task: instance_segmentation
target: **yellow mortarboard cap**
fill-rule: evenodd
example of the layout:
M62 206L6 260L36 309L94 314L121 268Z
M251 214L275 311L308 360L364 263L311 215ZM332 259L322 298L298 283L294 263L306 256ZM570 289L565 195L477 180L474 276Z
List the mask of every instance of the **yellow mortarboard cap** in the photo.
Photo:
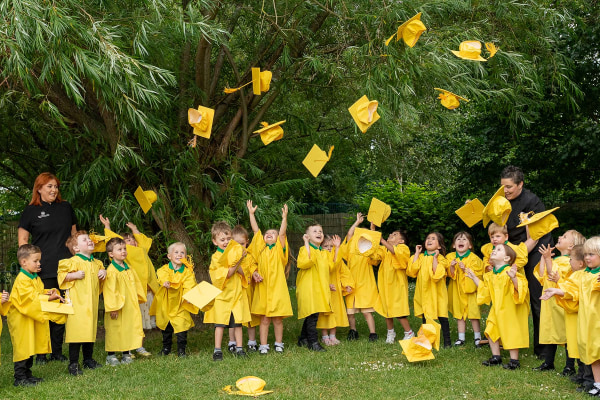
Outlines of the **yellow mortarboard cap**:
M233 391L230 384L222 390L229 394L235 395L246 396L250 396L254 397L266 394L272 393L274 391L268 391L262 390L266 384L266 382L260 378L253 376L246 376L236 381L236 386L240 391Z
M372 199L367 217L367 220L379 227L387 220L391 213L391 207L387 204L373 197Z
M234 240L230 240L226 248L223 253L219 259L219 264L223 267L230 268L239 262L243 255L244 251L244 247L240 244Z
M314 144L310 151L307 155L303 161L303 164L309 171L314 177L317 177L325 165L330 159L334 146L331 146L328 153L320 149L318 145Z
M396 35L396 41L400 40L401 37L407 45L412 48L416 43L420 37L423 32L427 29L421 20L420 20L422 13L417 14L399 26L397 32L388 39L385 43L386 47L390 42Z
M421 335L422 336L415 337L405 340L400 340L399 342L402 348L404 354L409 362L416 362L430 360L435 359L432 350L432 345L426 337Z
M202 281L183 295L183 299L187 300L187 301L200 309L200 310L205 311L209 308L214 300L222 291L216 287L206 281Z
M488 58L488 59L494 57L494 56L499 50L499 48L495 46L495 44L491 42L486 42L485 45L486 48L490 54Z
M182 264L186 266L188 268L193 270L195 266L194 261L193 263L193 258L191 254L188 254L186 258L180 260Z
M135 197L145 214L149 211L153 203L157 200L157 196L155 192L151 190L143 191L140 185L134 193Z
M426 323L422 325L418 332L418 336L423 334L429 340L434 348L439 351L440 343L440 339L441 325L433 319L429 318L426 318Z
M105 252L106 250L106 243L108 238L109 237L96 234L93 230L89 232L89 236L95 246L93 252ZM122 239L121 235L117 235L115 236Z
M284 134L283 128L280 126L287 121L285 120L269 125L267 122L261 122L262 128L253 132L255 133L259 133L264 144L267 145L274 141L280 140Z
M458 51L452 50L452 51L457 57L468 60L477 61L487 61L485 58L481 57L481 42L477 41L463 41L460 45Z
M482 203L476 198L469 201L464 205L455 211L455 212L465 224L469 227L471 227L481 221L483 217L483 213L484 207Z
M492 221L498 225L505 226L512 209L510 202L504 197L504 186L501 186L489 201L483 210L483 226L486 228L490 221Z
M460 105L460 100L464 101L469 102L469 100L465 98L443 89L437 88L433 88L441 92L437 98L441 100L441 104L448 109L457 109Z
M377 231L374 231L362 228L356 228L353 236L350 242L350 249L356 253L365 255L365 253L371 253L377 249L380 243L381 239L381 232Z
M188 120L189 124L193 127L194 138L192 141L192 147L196 147L196 137L199 136L204 138L209 139L211 135L214 116L215 110L203 106L199 106L198 109L188 108Z
M555 208L538 213L522 213L519 215L521 222L518 226L519 227L529 226L529 232L530 236L534 241L539 239L559 226L558 220L552 213L560 207Z
M41 308L43 312L46 312L60 314L65 314L69 315L74 314L74 309L72 304L67 304L58 302L48 301L41 301Z
M223 93L233 93L250 84L254 85L253 86L253 93L256 95L260 95L264 92L267 92L269 90L272 77L272 71L260 71L260 68L254 67L251 69L252 73L252 80L249 82L239 87L235 88L225 88Z
M377 112L378 102L375 100L370 101L365 94L348 109L359 129L364 133L370 128L370 126L380 119L380 116Z

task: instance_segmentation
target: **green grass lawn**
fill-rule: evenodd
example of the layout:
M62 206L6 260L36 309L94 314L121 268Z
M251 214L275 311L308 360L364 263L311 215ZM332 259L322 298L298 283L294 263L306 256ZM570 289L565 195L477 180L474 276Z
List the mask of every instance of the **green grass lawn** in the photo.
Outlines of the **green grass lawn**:
M182 360L173 355L165 357L156 356L114 368L106 366L94 371L84 370L84 376L74 377L68 376L66 363L51 362L43 366L34 365L33 374L46 379L40 386L31 388L13 388L12 352L9 333L5 322L1 338L2 352L0 371L0 399L89 399L112 398L143 399L215 399L234 398L220 391L225 385L235 385L235 380L248 375L255 375L267 381L265 389L275 391L264 399L522 399L589 398L575 391L576 385L558 374L564 365L564 348L559 348L556 361L557 371L543 373L531 371L542 362L532 356L532 349L521 352L521 370L508 371L498 367L483 367L480 362L490 356L489 348L476 349L473 344L472 330L467 322L467 346L435 352L436 360L410 364L403 355L399 344L389 345L385 343L385 320L376 315L377 330L381 339L375 343L368 343L368 329L362 316L356 316L360 338L357 342L346 342L347 328L340 329L338 336L343 343L323 353L314 353L294 345L302 323L295 318L284 319L286 352L282 355L272 353L266 356L252 354L246 359L237 359L226 353L223 363L212 362L213 336L211 327L204 330L194 328L189 334L188 357ZM147 332L145 347L155 355L162 348L160 331ZM97 361L105 363L104 341L98 340L95 347L95 357ZM411 326L416 330L420 325L419 319L411 318ZM456 340L456 324L451 321L452 339ZM401 328L398 323L395 330L402 337Z

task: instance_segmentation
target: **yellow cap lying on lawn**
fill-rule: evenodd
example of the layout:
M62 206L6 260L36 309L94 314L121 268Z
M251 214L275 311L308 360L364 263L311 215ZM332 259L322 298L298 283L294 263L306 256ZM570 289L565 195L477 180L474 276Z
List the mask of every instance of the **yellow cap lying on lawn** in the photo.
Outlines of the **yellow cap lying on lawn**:
M471 227L477 223L482 220L484 207L482 203L476 198L469 201L464 205L457 210L455 212L465 224L469 227Z
M232 391L231 384L223 388L226 393L234 395L248 396L252 396L254 397L266 394L272 393L274 391L268 391L262 390L266 384L266 382L260 378L253 376L246 376L236 381L236 386L240 391Z
M391 207L387 204L375 198L372 198L367 218L367 220L379 227L384 223L391 214Z
M420 20L422 13L417 14L399 26L397 32L388 39L385 43L387 47L395 35L397 42L401 37L407 45L412 48L416 43L420 37L423 32L427 29L421 20Z
M483 226L486 228L490 221L492 221L501 227L505 225L512 210L512 207L509 201L505 198L504 193L504 186L501 186L499 190L492 197L483 210Z
M530 236L534 241L539 239L559 226L558 220L552 213L560 207L555 208L538 213L521 213L519 216L522 223L517 227L523 227L527 225L529 226L529 232Z
M435 346L435 343L437 343L436 349L439 349L439 330L432 324L428 323L422 325L417 335L411 339L401 340L399 342L409 362L415 362L435 359L432 350Z
M378 105L378 101L374 100L369 101L369 100L365 94L348 109L359 129L364 133L370 128L370 126L380 119L380 116L377 112Z

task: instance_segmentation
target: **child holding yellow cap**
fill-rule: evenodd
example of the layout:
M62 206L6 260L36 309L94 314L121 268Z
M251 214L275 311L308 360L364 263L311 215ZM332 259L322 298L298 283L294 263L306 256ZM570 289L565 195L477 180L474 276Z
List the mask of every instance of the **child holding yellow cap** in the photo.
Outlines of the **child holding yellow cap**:
M426 238L424 245L417 245L415 249L415 253L407 268L407 275L417 279L414 297L414 312L415 316L422 316L423 321L439 319L441 326L444 344L444 348L448 348L452 346L450 336L450 331L448 319L448 294L446 284L446 273L449 263L445 256L446 252L443 235L438 232L432 232ZM423 247L426 250L422 253Z
M541 245L539 252L543 255L534 269L533 273L544 289L557 286L551 278L556 273L559 278L564 278L571 274L570 253L575 245L582 245L585 241L585 237L575 230L569 230L559 237L555 247ZM557 345L565 345L567 341L566 334L564 309L557 304L554 298L541 303L540 318L540 326L539 343L545 346L543 352L545 358L544 362L534 370L541 371L554 370L554 362ZM565 372L574 369L574 360L570 357L567 349ZM553 258L553 250L557 250L561 254Z
M482 279L484 271L483 262L473 251L473 238L468 232L462 231L457 233L454 237L452 247L456 250L447 255L447 259L449 263L448 271L448 275L451 279L448 285L448 306L449 310L457 320L458 339L453 345L460 346L465 344L466 318L470 319L474 334L475 347L479 347L481 339L480 324L480 320L481 316L479 306L477 303L477 289L472 280L468 278L465 274L467 268L472 270L479 279Z

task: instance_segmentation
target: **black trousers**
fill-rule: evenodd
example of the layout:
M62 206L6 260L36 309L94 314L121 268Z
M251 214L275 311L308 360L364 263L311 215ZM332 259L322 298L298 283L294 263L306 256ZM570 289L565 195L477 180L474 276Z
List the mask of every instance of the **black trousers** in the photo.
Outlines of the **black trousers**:
M315 313L308 316L304 319L300 336L300 340L305 339L311 344L318 342L318 332L316 327L318 319L319 313Z
M163 340L163 349L171 349L172 345L172 340L174 329L170 322L162 332ZM183 331L175 334L177 343L177 348L185 350L187 343L187 331Z
M530 305L533 323L534 333L533 331L534 349L534 353L537 355L543 355L545 345L540 345L539 340L540 313L541 307L541 302L540 298L542 294L543 287L535 277L533 273L535 266L539 263L541 256L536 247L529 255L528 262L524 268L526 277L528 281L528 285L530 296Z
M31 369L33 365L33 357L29 357L29 358L18 362L14 362L14 376L15 380L24 380L32 377Z
M554 365L555 356L557 349L558 345L554 344L547 344L543 345L543 349L546 364L550 365ZM565 346L566 359L566 363L565 367L574 368L574 359L569 357L568 351Z
M94 344L93 342L86 342L82 343L69 343L69 361L71 364L78 363L79 359L79 353L81 347L83 355L83 360L91 360L93 356L93 352Z
M65 328L65 324L57 324L49 320L50 335L52 356L57 357L62 356L62 347L64 340ZM53 288L58 289L59 285L56 277L43 279L42 280L45 289L51 289ZM61 295L65 294L61 292Z

